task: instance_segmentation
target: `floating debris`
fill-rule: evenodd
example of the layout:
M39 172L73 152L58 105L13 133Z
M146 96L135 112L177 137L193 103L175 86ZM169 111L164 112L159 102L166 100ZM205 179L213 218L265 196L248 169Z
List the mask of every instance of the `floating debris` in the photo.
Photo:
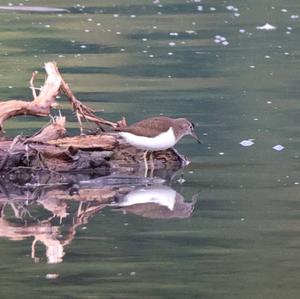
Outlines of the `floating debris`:
M259 30L264 30L268 31L270 30L274 30L278 27L272 25L268 23L264 24L266 25L261 26L257 26L256 29Z
M0 10L18 11L29 12L42 12L46 13L53 12L69 12L69 10L61 8L48 7L32 6L0 6Z
M185 32L188 34L197 34L197 32L193 30L186 30Z
M214 42L218 44L221 44L225 46L229 45L229 43L226 38L226 37L220 35L216 35L214 38Z
M244 140L240 142L240 146L241 145L245 147L248 147L253 145L254 144L254 140L256 139L246 139L248 140Z
M274 150L279 151L283 151L281 150L285 149L285 147L279 144L275 146L273 146L273 147Z
M239 10L239 9L233 6L233 5L230 5L226 6L226 9L230 11L235 11L235 12Z

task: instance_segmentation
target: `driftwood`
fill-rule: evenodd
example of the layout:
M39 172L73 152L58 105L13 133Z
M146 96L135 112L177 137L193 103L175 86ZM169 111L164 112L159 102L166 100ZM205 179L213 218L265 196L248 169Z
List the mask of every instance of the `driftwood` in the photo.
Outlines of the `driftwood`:
M87 169L100 171L100 174L115 171L127 171L134 172L143 167L143 151L138 150L126 144L114 132L110 133L104 132L104 126L114 128L126 125L126 121L124 118L117 122L112 122L96 115L94 111L77 99L60 73L55 62L46 62L45 67L47 75L44 85L37 95L34 81L38 72L33 72L30 82L33 98L31 102L20 100L12 100L0 103L0 130L4 133L4 124L7 119L21 115L50 116L52 122L30 137L16 136L14 140L6 140L0 141L0 172L7 172L19 167L30 167L36 170L43 169L54 171L66 171ZM65 126L66 120L64 116L52 117L51 112L52 108L60 108L56 98L60 94L65 95L71 104L78 121L81 133L83 133L83 121L88 121L97 125L103 131L95 135L82 135L71 137L65 137L67 131ZM185 165L187 161L173 149L154 153L154 164L156 169L177 169Z
M0 129L3 130L3 123L8 119L15 116L20 115L48 116L51 112L51 108L56 108L60 105L56 102L56 98L61 91L67 96L72 105L73 109L77 116L79 122L81 125L81 118L85 119L100 125L108 125L115 127L119 124L97 117L94 113L94 111L79 101L74 95L67 84L62 77L55 62L49 62L45 64L45 69L47 74L47 78L44 85L41 89L39 95L36 94L36 89L34 86L34 80L37 75L37 72L33 72L30 82L30 88L32 89L33 101L29 102L18 100L12 100L0 103Z

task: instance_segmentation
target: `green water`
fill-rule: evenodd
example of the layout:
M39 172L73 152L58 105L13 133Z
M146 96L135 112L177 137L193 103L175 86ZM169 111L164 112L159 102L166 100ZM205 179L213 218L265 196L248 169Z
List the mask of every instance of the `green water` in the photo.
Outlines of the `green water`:
M107 207L89 217L86 222L76 227L74 235L64 247L62 257L49 264L42 242L36 244L36 259L31 258L31 248L36 232L26 234L21 229L8 237L11 230L3 223L0 242L0 298L242 298L299 298L300 243L299 190L299 84L299 27L300 3L291 0L197 1L172 0L150 1L109 0L103 1L24 1L25 5L67 8L70 13L20 13L0 11L0 99L32 99L28 81L33 70L42 71L43 62L55 60L68 83L81 101L98 110L103 109L99 116L116 121L124 115L129 123L151 116L162 114L174 117L183 116L192 120L197 126L196 130L204 143L200 146L187 136L175 147L193 162L183 171L184 182L180 185L176 177L168 184L189 202L197 196L193 214L188 218L152 219L118 211ZM65 240L72 230L79 203L68 200L66 211L70 214L60 222L59 216L52 218L48 232L56 229L55 238ZM12 209L6 206L5 219L21 228L51 218L51 213L38 203L31 205L30 211L34 218L26 216L29 222L13 217ZM49 120L40 118L21 117L6 122L5 127L8 135L32 132ZM68 104L62 100L63 112L67 116L70 134L78 133L78 126ZM252 147L243 147L239 142L254 138ZM258 30L266 23L276 26L275 30ZM225 45L214 41L217 35L225 38ZM45 77L41 73L37 85L41 85ZM272 148L281 144L285 149L278 151Z

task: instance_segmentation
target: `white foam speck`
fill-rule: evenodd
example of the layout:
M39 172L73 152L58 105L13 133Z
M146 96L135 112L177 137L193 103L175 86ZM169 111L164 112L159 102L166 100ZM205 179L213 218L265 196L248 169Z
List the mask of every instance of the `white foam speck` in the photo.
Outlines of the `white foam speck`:
M199 11L203 11L203 7L204 6L200 5L198 6L197 7L198 12Z
M226 7L227 10L236 12L240 10L236 7L232 5L229 5L227 6Z
M240 146L241 145L245 147L248 147L253 145L254 143L254 139L246 139L248 140L244 140L240 142Z
M274 26L268 23L267 23L262 26L257 26L256 29L261 30L267 30L267 31L271 30L275 30L276 28L276 26Z
M277 151L283 151L281 150L285 149L285 147L279 144L274 146L273 145L273 149Z
M229 43L226 38L226 37L220 35L216 35L214 39L214 42L218 44L220 44L220 43L225 46L229 45Z
M196 31L192 30L186 30L185 32L188 34L197 34Z
M234 10L234 6L230 5L228 5L227 7L226 5L226 9L230 11Z

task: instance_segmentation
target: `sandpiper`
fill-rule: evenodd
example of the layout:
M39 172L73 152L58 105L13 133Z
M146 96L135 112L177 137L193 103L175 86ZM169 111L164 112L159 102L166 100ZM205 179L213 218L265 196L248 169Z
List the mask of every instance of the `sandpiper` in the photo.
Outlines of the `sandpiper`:
M162 117L154 117L143 120L133 124L129 126L121 127L116 128L115 130L120 132L120 136L124 138L126 142L135 147L139 149L145 150L144 157L145 166L146 172L148 168L147 159L146 159L148 151L156 151L165 150L174 146L182 137L186 135L190 135L194 138L200 143L202 143L197 136L194 131L194 125L190 121L185 118L180 118L174 119L167 117L160 116Z

